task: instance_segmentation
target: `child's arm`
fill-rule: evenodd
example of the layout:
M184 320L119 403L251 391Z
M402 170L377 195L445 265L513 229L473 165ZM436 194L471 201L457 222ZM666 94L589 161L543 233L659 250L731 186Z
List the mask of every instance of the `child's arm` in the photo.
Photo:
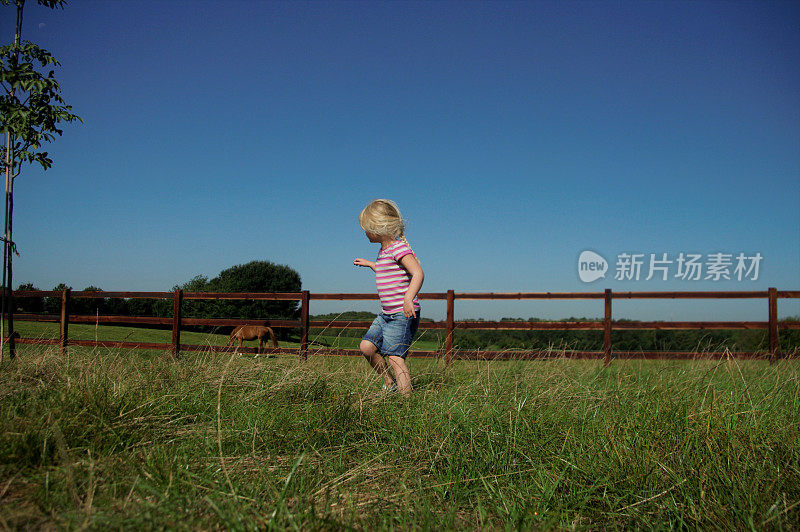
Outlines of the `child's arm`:
M411 278L409 282L409 286L405 294L404 299L403 309L405 317L411 317L415 315L413 303L413 300L417 295L424 281L424 273L418 261L414 255L410 253L400 258L400 264L410 274Z
M374 272L375 268L375 263L366 259L358 258L353 261L353 264L357 266L368 267L372 269Z

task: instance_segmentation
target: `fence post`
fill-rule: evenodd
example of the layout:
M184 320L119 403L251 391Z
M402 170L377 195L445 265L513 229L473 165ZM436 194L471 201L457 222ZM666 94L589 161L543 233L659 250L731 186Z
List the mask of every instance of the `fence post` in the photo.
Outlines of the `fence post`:
M62 356L66 356L68 341L69 311L70 297L71 289L63 289L61 297L60 335L60 351Z
M453 351L454 319L454 290L448 290L446 296L446 331L445 354L445 366L450 367L452 363Z
M310 297L308 289L301 292L301 335L300 358L301 362L305 362L307 358L309 331L309 303Z
M179 358L180 348L181 311L182 295L182 290L178 289L174 291L173 312L172 335L172 353L175 358Z
M777 311L777 289L771 286L768 290L769 322L769 348L770 354L769 358L770 362L774 362L776 357L778 356L779 348L778 326Z
M612 289L605 289L604 302L605 302L604 319L604 365L609 367L611 360L611 344L612 316Z
M14 295L10 285L6 290L3 302L5 308L3 309L8 329L8 340L9 358L13 360L16 356L15 338L19 335L14 330L13 316L14 312Z

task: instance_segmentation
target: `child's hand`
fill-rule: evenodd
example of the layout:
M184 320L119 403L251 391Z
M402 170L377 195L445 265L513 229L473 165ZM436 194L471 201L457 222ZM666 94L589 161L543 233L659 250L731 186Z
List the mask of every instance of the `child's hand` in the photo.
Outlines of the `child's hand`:
M415 317L415 311L413 303L413 299L404 298L403 308L404 316L407 317Z
M375 264L374 262L362 258L358 258L353 261L353 265L364 267L368 267L374 270Z

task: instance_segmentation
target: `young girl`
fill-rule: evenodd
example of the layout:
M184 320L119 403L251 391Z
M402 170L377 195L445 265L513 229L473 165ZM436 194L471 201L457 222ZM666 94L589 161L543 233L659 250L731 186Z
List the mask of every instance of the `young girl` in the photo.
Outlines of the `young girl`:
M381 244L381 249L375 262L360 258L354 260L354 265L371 268L376 274L376 284L383 311L374 321L360 344L360 349L371 365L384 379L384 389L390 390L395 389L407 397L411 391L411 379L405 360L414 335L418 327L420 307L417 296L424 279L424 273L415 255L404 236L405 223L396 204L390 200L376 199L367 205L359 215L359 223L370 242ZM390 365L397 382L389 374L386 362Z

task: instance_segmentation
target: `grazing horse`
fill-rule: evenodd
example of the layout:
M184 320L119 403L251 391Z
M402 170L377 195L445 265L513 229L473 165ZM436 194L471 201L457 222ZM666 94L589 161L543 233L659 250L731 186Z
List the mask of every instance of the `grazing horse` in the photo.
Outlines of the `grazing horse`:
M235 339L238 339L238 347L242 347L243 340L251 340L258 339L258 346L259 352L264 346L267 335L271 340L274 348L278 348L279 346L275 335L271 327L261 326L243 325L245 326L238 326L231 332L229 341L227 345L229 346L233 343Z

